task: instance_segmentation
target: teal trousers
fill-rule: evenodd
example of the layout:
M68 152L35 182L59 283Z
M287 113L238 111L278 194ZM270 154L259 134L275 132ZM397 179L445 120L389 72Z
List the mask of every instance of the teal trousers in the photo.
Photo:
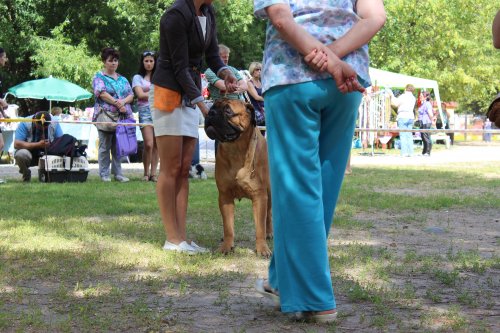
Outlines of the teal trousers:
M272 288L279 290L282 312L323 311L336 308L329 267L327 240L351 147L357 113L362 95L357 93L342 94L336 87L335 82L331 79L273 87L265 93L266 126L269 156L274 234L274 251L269 268L269 281Z

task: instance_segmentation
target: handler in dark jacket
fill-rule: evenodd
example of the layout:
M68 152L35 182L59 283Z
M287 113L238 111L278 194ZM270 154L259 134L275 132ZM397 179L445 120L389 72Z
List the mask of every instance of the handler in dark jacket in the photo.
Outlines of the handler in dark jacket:
M152 112L154 129L160 158L160 171L157 184L157 196L163 223L167 238L163 249L193 254L208 251L188 239L186 235L186 218L189 187L188 178L192 157L198 134L199 110L206 116L208 112L201 91L201 68L203 55L208 66L224 81L229 93L237 89L237 80L219 57L214 11L211 5L214 0L176 0L172 6L165 12L160 21L160 51L156 70L152 79L153 84L149 94L149 101Z

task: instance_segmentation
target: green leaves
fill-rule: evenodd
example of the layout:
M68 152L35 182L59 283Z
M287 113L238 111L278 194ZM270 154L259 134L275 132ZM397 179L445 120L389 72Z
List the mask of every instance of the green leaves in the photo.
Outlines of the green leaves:
M459 101L460 111L479 113L484 113L492 98L500 88L500 65L499 54L492 48L491 33L491 23L497 9L491 1L453 0L439 0L414 2L401 0L384 1L388 18L386 25L370 44L371 50L372 66L379 68L411 75L437 80L440 86L441 98L445 101Z
M35 45L34 54L31 59L35 65L34 76L39 77L47 77L51 75L58 78L64 79L77 84L91 92L92 77L102 66L100 59L96 56L88 54L88 47L85 41L76 46L65 43L63 39L53 38L55 39L37 37L34 43ZM67 61L70 56L72 61Z
M219 42L228 46L231 50L230 64L240 69L248 69L249 64L254 61L262 62L265 37L265 21L256 19L253 14L253 1L249 0L234 0L230 1L215 2L218 36Z
M111 0L107 1L95 0L78 1L64 0L5 0L0 3L0 25L0 45L7 50L11 62L5 77L7 87L40 76L52 75L64 78L89 88L91 77L100 66L99 53L103 47L110 46L118 48L121 53L119 72L129 78L137 71L139 56L146 49L159 50L159 36L158 25L160 17L173 0ZM486 0L423 0L418 2L403 0L386 0L385 4L387 15L386 25L375 37L370 44L372 67L438 80L442 101L459 101L460 111L484 113L492 98L500 89L500 52L492 47L491 24L495 14L498 9L494 2ZM230 64L238 68L246 69L251 61L262 61L266 22L255 18L253 14L253 1L249 0L215 1L219 41L232 49Z

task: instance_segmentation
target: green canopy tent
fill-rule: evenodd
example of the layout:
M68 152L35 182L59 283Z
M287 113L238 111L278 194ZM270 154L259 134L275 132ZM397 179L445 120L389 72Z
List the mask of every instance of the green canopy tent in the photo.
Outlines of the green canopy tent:
M439 113L441 120L443 119L443 111L441 107L441 102L438 83L437 81L433 80L416 77L398 73L391 72L370 67L369 69L369 73L373 84L380 87L393 88L402 88L404 89L407 84L412 84L415 88L420 89L431 89L433 90Z
M59 79L49 76L49 78L27 81L13 87L9 88L7 94L10 94L17 98L46 99L49 101L51 110L53 101L73 102L90 98L93 95L86 90L75 84L65 80Z

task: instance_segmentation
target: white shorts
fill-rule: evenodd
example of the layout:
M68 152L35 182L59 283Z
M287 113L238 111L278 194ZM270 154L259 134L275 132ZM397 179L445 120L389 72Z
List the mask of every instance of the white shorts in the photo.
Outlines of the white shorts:
M154 85L151 86L149 93L149 103L151 107L152 119L153 119L154 133L156 137L165 135L178 136L186 136L198 138L198 132L199 116L200 112L197 107L194 109L183 105L177 108L172 112L166 112L157 110L154 106Z

